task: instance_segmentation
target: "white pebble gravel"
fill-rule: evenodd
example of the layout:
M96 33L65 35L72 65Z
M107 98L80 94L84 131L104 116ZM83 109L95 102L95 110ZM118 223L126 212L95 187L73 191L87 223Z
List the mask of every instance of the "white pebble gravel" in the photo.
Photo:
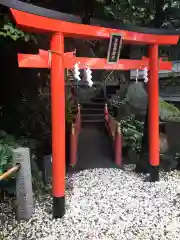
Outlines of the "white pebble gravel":
M125 171L117 169L100 169L86 170L72 175L67 178L66 205L66 214L62 219L52 220L52 197L48 194L39 196L36 200L36 206L35 213L29 221L23 221L17 222L11 212L11 208L5 204L0 204L0 239L13 240L34 240L38 239L47 240L180 240L180 172L177 171L169 173L161 173L161 181L156 183L144 182L144 176L135 174L133 170L128 167Z

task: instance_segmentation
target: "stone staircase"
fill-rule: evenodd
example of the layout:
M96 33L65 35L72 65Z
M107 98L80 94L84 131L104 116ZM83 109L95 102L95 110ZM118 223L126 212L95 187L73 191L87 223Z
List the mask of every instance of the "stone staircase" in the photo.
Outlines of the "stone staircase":
M82 124L85 123L100 123L104 122L104 100L103 98L102 102L95 102L81 103L81 118Z
M104 121L104 105L106 101L105 99L103 86L99 90L91 88L82 88L82 86L79 86L79 102L81 106L81 118L82 124L89 123L103 123ZM119 85L115 86L108 86L107 89L107 98L111 99L110 98L117 94L120 94L121 92L119 88ZM69 70L67 75L68 81L70 85L73 84L74 79L73 72L74 71ZM99 86L104 85L101 83L96 82L95 86Z
M94 97L85 102L80 102L81 108L81 115L82 123L100 123L104 122L104 103L105 105L104 90L102 89L98 92L96 92ZM107 88L108 99L109 98L113 97L113 95L120 94L120 91L119 86L111 86Z

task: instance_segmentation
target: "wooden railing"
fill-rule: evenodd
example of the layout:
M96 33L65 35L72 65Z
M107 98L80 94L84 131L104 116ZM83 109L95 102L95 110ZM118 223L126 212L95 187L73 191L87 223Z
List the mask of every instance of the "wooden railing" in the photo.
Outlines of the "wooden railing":
M78 142L79 135L81 130L81 111L79 103L77 107L77 112L75 120L72 124L71 127L70 144L70 164L72 167L76 165L77 161Z
M121 167L122 165L122 141L121 126L120 122L119 122L112 117L109 113L108 109L107 104L105 104L104 111L105 125L108 132L109 136L111 139L113 143L114 151L114 162L115 162L117 166Z

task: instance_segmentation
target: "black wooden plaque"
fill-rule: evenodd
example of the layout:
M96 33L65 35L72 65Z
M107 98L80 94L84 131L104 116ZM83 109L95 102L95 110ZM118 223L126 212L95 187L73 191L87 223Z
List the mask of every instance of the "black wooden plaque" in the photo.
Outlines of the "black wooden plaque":
M120 53L122 42L122 36L120 34L114 33L110 35L112 36L111 37L109 42L109 46L107 58L107 62L112 64L116 64L117 63L119 59Z

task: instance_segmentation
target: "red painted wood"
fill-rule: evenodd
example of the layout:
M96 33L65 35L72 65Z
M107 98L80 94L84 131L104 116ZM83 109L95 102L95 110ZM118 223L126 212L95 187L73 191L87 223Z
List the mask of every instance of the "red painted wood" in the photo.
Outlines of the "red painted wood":
M79 103L78 106L78 136L81 130L81 108Z
M64 197L65 195L65 137L65 94L64 67L63 58L62 56L64 52L64 36L60 34L54 34L51 41L51 50L57 52L61 53L60 55L52 54L51 73L51 94L52 128L52 188L54 197Z
M51 64L51 59L52 53L41 49L39 49L39 54L18 54L18 61L19 67L26 68L50 68ZM64 52L64 57L71 58L75 55L74 54L73 52L66 52L65 54Z
M146 66L149 67L149 62L148 58L145 58L141 60L122 59L119 60L118 64L108 64L106 59L96 58L88 58L82 57L66 58L65 56L65 67L68 68L73 68L75 64L75 63L79 62L80 63L79 66L80 69L84 69L88 67L87 66L91 68L92 69L96 69L119 70L129 70L142 68ZM163 70L168 69L172 69L172 63L170 62L164 62L160 60L160 69Z
M106 59L96 58L75 57L73 56L73 52L69 52L64 54L64 67L70 69L74 67L75 63L80 62L79 67L79 68L84 69L88 66L92 69L107 69L111 70L115 69L120 70L126 70L137 69L142 68L146 66L149 67L149 59L145 57L142 58L142 60L120 59L118 64L107 64L107 63ZM39 50L39 54L35 55L29 54L18 54L18 59L19 67L26 68L49 68L50 66L49 58L50 56L48 52L48 51ZM172 63L167 61L162 61L162 59L159 59L160 70L171 70L172 68Z
M122 137L121 133L120 133L116 131L115 138L115 164L120 167L122 166Z
M149 117L149 156L150 164L153 166L159 166L159 115L159 94L158 73L159 70L158 65L158 46L159 45L156 44L149 46L150 68L149 72L148 91L148 97Z
M22 28L35 32L60 32L69 37L84 38L94 38L98 39L103 38L110 38L111 33L120 33L123 37L123 42L131 43L136 44L150 44L154 43L159 44L177 44L179 36L166 35L158 35L139 33L129 31L114 29L107 28L96 26L92 26L74 23L57 20L44 17L23 12L17 10L11 9L11 11L15 19L17 24Z

